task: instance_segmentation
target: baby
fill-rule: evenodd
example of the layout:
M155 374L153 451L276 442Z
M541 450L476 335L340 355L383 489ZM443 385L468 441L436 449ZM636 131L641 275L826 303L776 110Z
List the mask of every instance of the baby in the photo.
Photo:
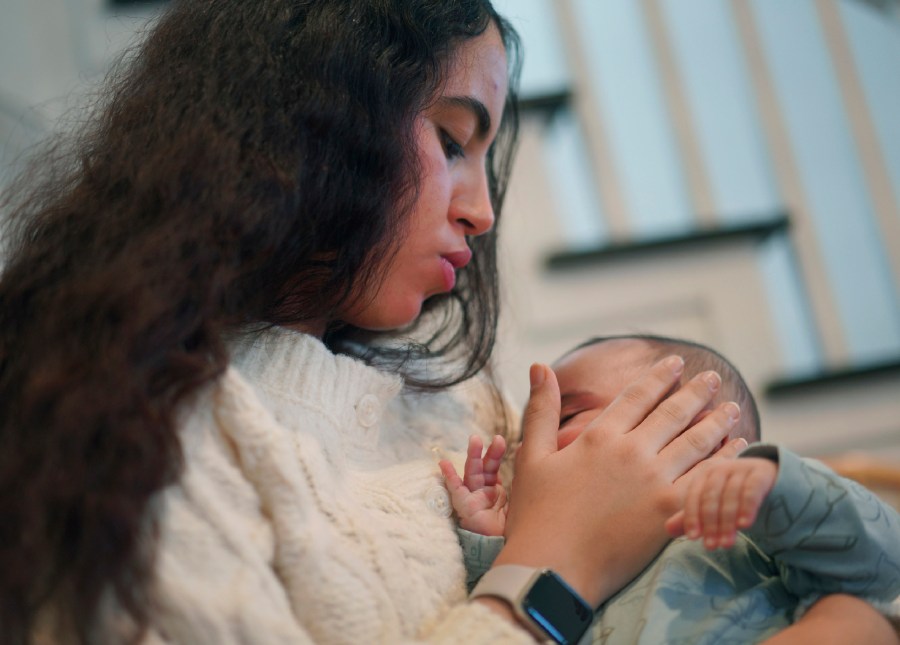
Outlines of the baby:
M793 624L808 607L825 595L843 593L863 598L896 620L900 614L900 516L866 489L839 476L817 462L802 459L784 448L758 443L743 451L738 459L710 460L690 485L683 508L666 522L666 530L675 538L638 577L599 608L593 628L593 638L605 643L714 642L758 642ZM751 444L759 440L759 415L751 393L737 369L715 350L692 342L657 336L619 336L589 340L562 357L554 365L562 396L558 448L566 449L627 385L662 356L679 353L685 361L684 380L705 371L720 386L707 411L728 400L740 406L740 419L726 442L740 438ZM470 586L487 570L503 544L507 495L497 473L507 445L498 435L484 451L480 438L471 438L462 479L446 459L440 464L458 520Z

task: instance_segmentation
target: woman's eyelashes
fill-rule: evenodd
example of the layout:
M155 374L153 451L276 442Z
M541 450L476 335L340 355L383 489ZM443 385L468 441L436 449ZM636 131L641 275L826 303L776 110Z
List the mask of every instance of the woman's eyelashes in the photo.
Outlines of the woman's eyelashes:
M445 130L441 129L440 134L442 145L446 156L448 160L465 157L465 152L462 146Z

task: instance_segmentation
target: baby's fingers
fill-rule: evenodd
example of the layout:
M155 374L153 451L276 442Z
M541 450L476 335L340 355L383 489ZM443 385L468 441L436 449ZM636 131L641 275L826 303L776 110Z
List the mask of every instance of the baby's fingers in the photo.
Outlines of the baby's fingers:
M730 479L730 471L723 468L711 467L707 476L705 486L699 496L699 519L705 547L710 550L719 546L722 539L727 539L727 535L721 533L720 524L720 517L724 503L724 494Z
M698 539L701 535L702 524L700 518L701 501L704 489L707 473L706 471L694 472L694 476L690 481L684 500L683 508L681 512L681 521L683 532L689 539Z
M476 435L472 435L469 440L467 453L467 457L465 462L463 480L466 486L471 490L476 490L480 489L485 485L484 470L484 463L482 457L483 447L483 443L480 437Z
M685 534L684 521L684 517L685 513L683 509L677 512L665 521L664 527L666 531L671 537L675 538Z
M752 526L762 502L771 487L769 483L774 479L774 474L771 479L767 476L776 469L772 462L758 464L756 460L745 459L737 461L724 488L720 504L717 547L728 548L734 545L737 530Z
M500 467L502 458L506 450L506 443L504 438L499 435L495 435L491 443L488 447L483 459L483 466L484 486L490 487L500 483L498 472Z
M761 504L772 488L777 477L778 467L775 463L767 459L748 458L746 462L751 462L753 466L748 466L748 473L743 484L737 513L736 524L738 528L743 529L751 527L755 521Z
M738 519L741 507L743 494L747 478L747 469L732 469L722 492L719 512L716 544L716 535L712 535L711 539L707 542L707 548L728 548L734 545L738 528Z
M452 494L458 489L465 486L463 482L452 463L449 460L443 459L439 461L439 466L449 492Z
M492 508L497 510L502 509L506 506L507 502L507 495L506 491L503 487L498 485L496 488L496 498L492 507Z
M777 464L767 459L744 458L711 464L692 481L686 498L683 518L672 517L665 525L670 534L676 535L681 522L684 534L693 539L702 537L706 549L727 548L734 545L737 531L752 526L763 500L770 491L777 475Z

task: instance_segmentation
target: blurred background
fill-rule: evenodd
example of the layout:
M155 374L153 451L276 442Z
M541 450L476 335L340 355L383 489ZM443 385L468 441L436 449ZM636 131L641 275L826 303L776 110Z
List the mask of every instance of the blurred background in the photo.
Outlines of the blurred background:
M675 334L710 344L729 356L744 373L761 403L765 439L783 442L807 455L836 456L856 451L900 461L900 2L851 0L497 0L524 36L526 54L523 81L523 139L502 231L508 297L500 369L519 401L526 397L528 363L551 359L592 335L631 332Z
M673 334L710 344L729 356L744 373L760 401L765 439L782 442L807 455L842 459L850 453L900 465L900 0L494 0L521 32L525 46L522 141L502 226L505 307L497 365L504 385L518 402L526 400L528 364L552 359L589 336L624 332ZM21 164L21 153L52 131L166 3L99 0L0 0L0 187Z

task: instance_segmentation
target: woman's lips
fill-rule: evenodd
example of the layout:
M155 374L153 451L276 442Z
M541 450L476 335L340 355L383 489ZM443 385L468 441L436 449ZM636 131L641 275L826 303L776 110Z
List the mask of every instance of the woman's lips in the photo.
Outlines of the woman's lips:
M447 258L442 256L440 261L443 275L443 283L444 291L447 292L451 291L454 287L456 282L456 271L453 265Z
M442 258L446 259L453 267L455 269L459 269L465 267L470 262L472 255L471 249L465 248L463 250L442 255Z
M456 283L456 270L463 268L471 261L472 253L470 249L466 248L464 250L441 255L441 263L444 280L444 287L447 292L451 291L454 287Z

